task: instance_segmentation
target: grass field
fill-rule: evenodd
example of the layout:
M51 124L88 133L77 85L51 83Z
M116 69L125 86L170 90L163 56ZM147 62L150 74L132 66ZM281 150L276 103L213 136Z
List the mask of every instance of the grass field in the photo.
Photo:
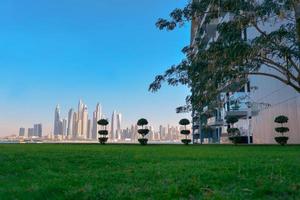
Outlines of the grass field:
M162 145L137 146L133 145L72 145L39 144L35 145L0 145L0 200L13 199L231 199L300 199L300 146L289 146L285 147L275 146L200 146Z

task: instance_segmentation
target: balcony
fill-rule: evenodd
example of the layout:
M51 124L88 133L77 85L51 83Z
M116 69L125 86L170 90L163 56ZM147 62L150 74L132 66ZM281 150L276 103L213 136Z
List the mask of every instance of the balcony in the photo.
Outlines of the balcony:
M224 125L224 121L225 120L214 117L212 117L208 119L207 124L209 126L223 126Z

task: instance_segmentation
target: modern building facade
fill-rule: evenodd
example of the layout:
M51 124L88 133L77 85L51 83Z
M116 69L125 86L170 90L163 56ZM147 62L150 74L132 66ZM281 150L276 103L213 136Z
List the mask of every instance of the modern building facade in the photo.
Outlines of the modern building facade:
M224 105L215 109L206 122L212 129L209 133L201 129L203 121L200 117L199 111L193 110L193 130L194 142L221 143L228 143L228 139L226 119L227 116L235 116L240 119L236 127L240 129L242 135L248 137L248 142L252 142L256 144L272 144L276 143L274 137L276 136L275 129L276 124L274 122L275 117L279 115L286 115L289 119L288 127L290 128L290 132L287 134L290 138L289 143L300 144L300 94L288 86L276 80L270 78L253 76L248 76L248 82L243 89L239 92L224 94L220 94L220 98L224 101ZM209 46L210 42L216 40L219 35L217 29L218 24L222 22L232 20L231 14L221 14L213 18L207 26L204 22L210 14L212 9L217 9L208 5L206 13L201 16L194 17L192 21L191 34L191 46L195 46L196 42L201 38L201 42ZM204 33L199 33L200 26L205 29ZM254 34L251 30L247 30L250 36ZM242 101L238 101L242 96L246 97ZM261 70L265 70L263 66Z

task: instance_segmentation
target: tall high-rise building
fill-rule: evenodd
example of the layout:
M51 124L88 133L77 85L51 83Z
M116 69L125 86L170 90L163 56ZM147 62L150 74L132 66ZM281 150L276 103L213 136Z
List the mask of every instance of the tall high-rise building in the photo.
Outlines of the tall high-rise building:
M67 135L67 131L68 123L67 119L63 119L62 122L62 134L65 138Z
M68 121L67 134L69 140L71 138L73 134L74 122L74 110L72 109L70 109L68 113Z
M33 137L34 135L34 128L28 128L28 137Z
M83 139L87 139L88 131L88 109L86 105L84 105L84 107L82 115L82 135L81 135Z
M78 111L77 115L78 113L77 120L77 133L79 137L82 137L83 135L82 128L83 130L83 114L85 105L83 103L81 99L78 104Z
M116 141L121 139L121 132L122 132L121 128L122 118L122 114L120 113L115 112L117 111L113 111L111 123L111 139L112 141Z
M20 128L19 131L19 135L20 137L24 137L25 135L25 131L26 133L25 128Z
M91 133L92 125L92 120L90 119L88 120L87 131L87 137L88 139L92 139L92 133L91 135L92 131Z
M60 108L58 104L55 110L54 125L54 134L55 136L60 135L62 134L62 130L60 129L62 129L61 125L60 112Z
M99 129L97 122L102 118L102 109L100 104L98 103L96 107L96 109L94 113L93 114L93 120L92 135L92 139L95 139L96 141L97 137L97 136Z
M33 136L40 137L42 137L42 124L34 124L33 132Z
M78 134L78 115L75 111L73 114L73 128L72 135L73 139L77 138Z
M117 121L116 126L117 124L116 131L116 139L121 140L122 128L122 115L123 114L119 113L117 115Z

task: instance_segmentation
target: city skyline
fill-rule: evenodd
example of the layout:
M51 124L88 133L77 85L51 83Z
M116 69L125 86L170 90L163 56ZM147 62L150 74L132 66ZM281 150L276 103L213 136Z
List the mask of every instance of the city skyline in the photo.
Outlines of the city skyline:
M134 0L126 2L119 0L113 3L106 1L97 2L93 0L75 2L70 0L58 2L47 1L39 2L29 0L25 2L0 1L1 17L7 20L1 22L1 29L0 33L3 43L1 50L0 64L2 71L0 75L0 108L5 115L0 115L0 136L15 134L22 125L28 127L37 120L43 124L46 133L52 130L52 109L59 101L64 114L69 111L66 107L81 98L85 100L88 105L95 105L99 100L105 107L105 112L110 114L114 110L120 110L126 117L122 120L129 125L141 117L147 117L156 128L161 124L176 124L183 115L176 115L175 107L185 104L184 98L189 92L186 87L172 88L166 87L157 94L148 93L148 87L156 75L164 71L165 67L183 59L184 55L179 51L189 43L190 26L188 25L173 33L161 32L155 28L156 19L175 8L172 0L160 1L142 2ZM109 12L115 9L115 3L122 5L116 12ZM180 7L186 3L178 1L174 5ZM122 26L122 34L119 33Z

